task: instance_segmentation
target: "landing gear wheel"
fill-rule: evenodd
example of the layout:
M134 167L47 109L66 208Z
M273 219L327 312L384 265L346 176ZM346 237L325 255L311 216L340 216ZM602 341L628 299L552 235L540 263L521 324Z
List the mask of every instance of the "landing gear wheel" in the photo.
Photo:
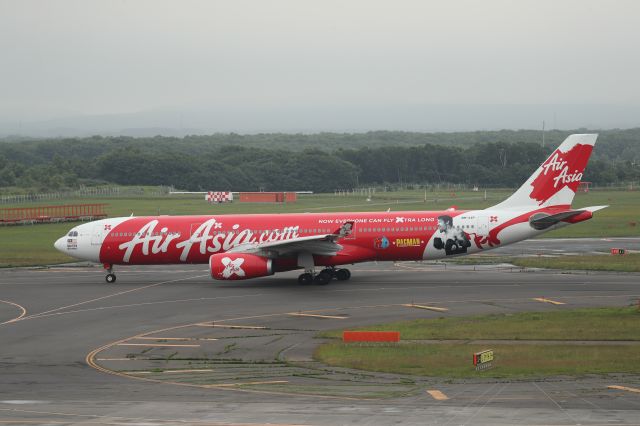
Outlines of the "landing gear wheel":
M311 284L314 280L312 275L309 273L302 273L298 278L298 283L302 285L307 285Z
M335 273L337 280L341 281L345 281L350 279L351 275L350 271L347 269L338 269Z
M116 275L112 273L108 273L105 278L107 283L114 283L116 280Z
M323 270L315 277L315 283L319 285L325 285L329 284L329 283L333 277L333 275L331 271Z
M319 273L323 274L322 273L326 274L332 278L335 277L336 270L333 268L325 268Z

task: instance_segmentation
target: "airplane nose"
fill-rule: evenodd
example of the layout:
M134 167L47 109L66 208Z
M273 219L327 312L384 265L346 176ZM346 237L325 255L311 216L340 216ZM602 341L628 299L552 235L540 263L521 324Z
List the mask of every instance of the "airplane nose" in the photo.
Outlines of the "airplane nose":
M59 251L64 252L66 252L66 237L61 237L54 243L54 247Z

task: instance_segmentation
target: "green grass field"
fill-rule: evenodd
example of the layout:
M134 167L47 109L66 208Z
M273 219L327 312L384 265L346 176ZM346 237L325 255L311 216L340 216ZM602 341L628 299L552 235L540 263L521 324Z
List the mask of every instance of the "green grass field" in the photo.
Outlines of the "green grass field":
M509 264L525 268L537 268L567 270L601 271L622 272L640 272L640 253L633 252L622 255L611 255L610 253L596 254L567 255L514 257L510 256L493 255L492 253L482 254L478 254L471 256L446 259L446 263L461 265L486 265Z
M640 345L490 345L495 354L494 367L488 370L476 372L472 364L472 353L488 349L486 345L462 344L402 344L394 346L372 346L337 343L332 343L319 347L314 354L316 359L328 365L371 371L435 377L460 378L485 377L506 378L529 378L568 375L572 376L590 374L621 373L640 373Z
M469 317L453 317L397 322L358 328L360 330L399 331L403 340L445 340L452 339L485 340L566 340L568 335L574 340L640 340L640 311L635 308L602 308L507 314L499 314ZM319 337L339 338L342 334L342 329L320 333Z
M551 257L537 257L515 258L510 259L509 262L517 266L533 268L576 270L605 271L628 272L640 272L640 253L632 253L623 255L578 255Z
M364 211L442 210L454 205L461 209L480 209L490 207L508 196L511 191L489 190L485 201L483 192L427 192L427 202L423 190L394 192L377 192L369 203L364 195L337 196L330 194L301 195L297 203L285 204L234 203L228 204L207 204L202 195L129 198L99 198L63 200L17 205L3 205L2 207L31 207L39 205L91 203L108 203L107 211L110 217L137 215L159 215L258 213ZM548 237L607 237L640 235L640 192L620 191L606 192L592 191L587 194L579 192L573 204L577 207L592 205L610 204L611 208L596 213L595 219L544 234ZM34 265L66 262L73 260L55 251L52 246L54 241L72 227L74 223L0 227L0 267Z
M463 318L451 318L403 322L360 328L358 330L391 330L400 331L402 339L401 344L374 344L331 342L318 347L314 355L316 359L329 365L373 371L430 376L443 376L455 378L476 377L507 377L511 378L610 373L640 373L640 344L624 344L615 342L623 340L640 341L640 312L635 308L622 308L583 309L566 311L494 315ZM494 369L476 372L471 364L472 353L491 348L495 351ZM467 340L505 340L502 344L483 345L463 342ZM435 340L444 339L463 340L459 343L421 343L414 340ZM339 337L342 330L320 334L319 337ZM572 340L588 341L579 345L563 343L569 335ZM527 340L544 340L555 341L548 344L523 343ZM610 345L596 342L600 340L611 341Z

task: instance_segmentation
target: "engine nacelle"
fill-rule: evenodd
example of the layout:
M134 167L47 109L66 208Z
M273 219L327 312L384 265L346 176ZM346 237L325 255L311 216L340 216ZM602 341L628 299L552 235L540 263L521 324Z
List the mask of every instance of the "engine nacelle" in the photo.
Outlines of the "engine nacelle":
M274 273L272 266L272 260L270 259L250 254L217 253L211 256L209 260L209 266L212 278L218 280L240 280L261 277L271 275Z

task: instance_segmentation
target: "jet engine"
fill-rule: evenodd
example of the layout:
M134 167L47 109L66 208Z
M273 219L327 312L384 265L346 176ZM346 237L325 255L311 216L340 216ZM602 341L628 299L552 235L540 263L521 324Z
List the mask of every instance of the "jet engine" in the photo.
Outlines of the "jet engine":
M212 278L218 280L240 280L261 277L271 275L274 273L272 266L272 260L270 259L250 254L236 253L238 254L228 253L219 253L211 256L209 260L209 266Z

